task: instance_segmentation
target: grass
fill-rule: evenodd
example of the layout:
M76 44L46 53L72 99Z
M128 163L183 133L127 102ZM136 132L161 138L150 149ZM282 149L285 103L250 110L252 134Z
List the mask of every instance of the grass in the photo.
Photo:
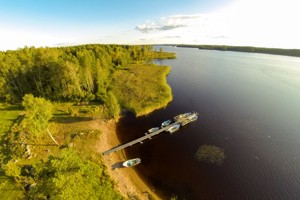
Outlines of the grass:
M87 105L77 106L72 103L54 103L55 110L54 115L50 122L49 129L55 139L61 145L57 146L51 139L46 131L39 137L24 141L25 145L29 145L31 153L33 155L31 159L26 159L26 155L18 159L21 165L30 165L37 161L37 160L46 158L50 155L58 155L61 150L61 146L69 146L71 144L84 158L91 158L91 155L94 154L94 147L100 133L99 126L99 118L104 119L106 114L101 115L101 105ZM4 150L3 148L5 135L10 131L10 129L22 111L18 107L3 103L0 103L0 140L1 144L0 149L0 158L4 158ZM95 113L92 112L95 106L100 106L100 111L95 118ZM72 116L73 113L70 113L70 110L75 111L76 115ZM22 145L17 142L13 145Z
M15 106L1 102L0 105L0 152L1 152L2 152L5 144L4 143L4 139L6 135L10 130L11 126L16 122L21 112L22 112L19 106ZM1 153L0 154L0 159L2 160L4 156L2 153Z
M94 118L94 113L90 111L96 106L100 106L100 112L101 110L101 105L90 105L76 106L71 103L56 103L54 115L50 123L49 129L55 139L59 142L60 146L55 145L55 144L46 133L39 137L26 142L30 147L32 158L28 160L26 154L19 158L13 158L18 160L18 166L32 165L40 160L47 160L48 156L52 155L56 156L60 154L61 150L65 147L70 147L76 150L79 155L83 158L97 163L100 167L105 169L99 155L95 150L95 146L99 140L99 136L101 133L99 123L99 118L103 119L106 117L98 113L96 121ZM4 103L0 103L0 134L1 138L0 155L2 160L5 152L3 148L5 135L9 133L10 129L17 120L19 116L23 111L19 107ZM24 190L18 186L16 182L13 178L6 176L2 169L0 167L0 199L24 199ZM76 115L72 116L73 113L70 113L70 110L76 110ZM15 145L21 145L17 143Z
M23 190L19 189L16 185L13 179L1 174L3 172L0 172L0 192L1 194L0 199L7 200L11 200L24 199L24 197Z
M17 106L10 105L5 103L0 103L0 146L1 144L0 151L4 150L3 149L4 142L3 140L5 136L9 131L11 127L17 119L19 115L21 112L20 108ZM0 169L0 188L1 198L4 199L10 200L15 199L19 199L23 198L23 191L17 187L16 186L13 179L5 175L1 168ZM4 154L3 156L0 152L1 159L2 161Z
M128 110L133 112L137 116L145 115L155 110L165 107L172 99L172 94L170 86L166 83L166 77L170 71L170 67L166 66L161 66L150 64L134 64L125 69L121 69L115 72L113 76L112 87L113 92L117 98L122 107Z
M155 51L151 52L148 52L147 56L150 60L157 59L174 59L176 58L175 53L167 52L160 52Z
M101 133L99 127L99 120L95 120L89 110L90 110L94 107L89 105L81 106L72 106L68 103L61 103L57 105L55 114L49 128L54 137L60 145L64 145L69 146L73 148L83 157L92 160L96 162L99 160L99 154L95 152L95 146L98 141L99 137ZM78 116L71 116L67 110L71 107L78 110ZM96 160L94 158L96 153L98 156ZM100 114L97 118L102 118Z
M52 135L59 144L61 146L56 146L54 142L50 138L48 134L43 134L45 135L36 141L36 142L42 145L32 145L32 151L36 154L38 158L48 157L50 155L58 155L63 147L71 147L77 151L82 157L96 162L98 163L99 158L99 154L95 150L95 146L98 141L99 137L101 133L99 125L99 118L103 119L104 117L99 113L96 118L92 112L93 108L97 105L82 105L78 106L71 103L56 103L54 115L50 122L49 129ZM97 159L94 159L96 153L98 155ZM74 111L76 115L72 115Z
M13 124L18 117L21 112L19 107L18 106L14 106L4 103L0 103L0 114L1 112L0 119L0 133L1 139L4 134L7 134Z

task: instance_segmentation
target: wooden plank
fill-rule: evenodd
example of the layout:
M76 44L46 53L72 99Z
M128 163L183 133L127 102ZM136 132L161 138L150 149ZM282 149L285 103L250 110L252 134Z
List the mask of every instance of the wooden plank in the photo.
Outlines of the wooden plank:
M177 124L182 126L187 124L193 121L186 119L178 119L177 121L167 126L156 131L152 133L147 133L143 136L134 140L131 141L122 145L117 146L113 148L102 153L103 155L107 155L114 152L121 150L134 145L138 143L143 143L143 141L147 139L151 139L154 136L160 134L160 133L165 131L172 126Z
M103 155L107 155L114 152L121 150L130 146L133 146L134 144L141 143L145 140L147 139L151 139L154 136L160 134L160 133L165 131L166 130L170 127L176 124L179 124L176 122L170 125L160 129L152 133L147 133L146 135L131 141L122 145L117 146L113 148L102 153Z

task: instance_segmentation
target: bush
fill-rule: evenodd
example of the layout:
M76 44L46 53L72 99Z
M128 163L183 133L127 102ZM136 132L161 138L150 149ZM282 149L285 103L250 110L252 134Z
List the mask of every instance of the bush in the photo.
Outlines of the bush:
M108 92L107 100L106 98L105 104L107 108L109 113L109 117L112 118L116 118L114 119L118 118L118 117L120 113L120 106L117 99L113 93L112 92Z
M24 106L25 110L25 119L23 120L23 124L25 124L27 129L31 132L37 134L43 131L48 128L49 122L49 121L52 117L53 113L53 106L51 102L43 98L35 97L31 94L26 94L23 98L22 105Z
M13 177L19 177L21 173L21 168L12 160L11 159L8 163L3 166L3 167L5 174L5 175Z

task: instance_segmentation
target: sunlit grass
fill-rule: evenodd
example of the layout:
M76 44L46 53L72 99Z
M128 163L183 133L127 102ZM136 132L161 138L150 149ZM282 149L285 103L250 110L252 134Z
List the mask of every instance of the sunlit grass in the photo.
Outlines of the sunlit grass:
M1 148L0 150L2 150L4 144L3 140L5 136L9 131L11 127L17 119L21 111L19 107L4 103L0 103L0 142ZM0 194L1 192L0 198L9 200L11 199L22 198L23 196L23 191L15 186L13 179L5 175L1 168L0 171ZM3 156L4 155L0 154L2 160Z
M14 122L18 117L18 116L20 113L21 112L19 107L4 103L0 103L0 134L2 138L3 134L7 133L10 129Z
M165 107L172 99L172 94L170 86L166 83L166 77L170 71L170 67L166 66L159 66L151 64L136 64L128 67L128 68L119 70L114 73L112 84L112 89L119 102L124 108L133 112L137 116L145 115L157 109Z

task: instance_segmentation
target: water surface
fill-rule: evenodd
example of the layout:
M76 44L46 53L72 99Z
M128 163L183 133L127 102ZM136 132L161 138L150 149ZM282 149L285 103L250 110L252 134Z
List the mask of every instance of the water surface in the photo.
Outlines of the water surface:
M140 157L143 163L135 168L141 177L159 194L164 198L169 199L173 194L180 199L300 199L300 58L264 54L214 51L185 48L164 47L165 51L176 52L177 59L160 61L159 64L168 65L172 67L168 80L173 92L173 100L166 108L154 112L148 116L137 118L130 115L122 119L118 125L118 135L122 142L142 136L147 129L158 125L163 121L169 119L178 114L191 111L196 111L200 114L198 120L172 135L168 134L162 134L153 138L153 139L126 149L126 153L129 158ZM193 157L199 146L205 144L215 145L224 149L226 158L222 167L199 162Z

